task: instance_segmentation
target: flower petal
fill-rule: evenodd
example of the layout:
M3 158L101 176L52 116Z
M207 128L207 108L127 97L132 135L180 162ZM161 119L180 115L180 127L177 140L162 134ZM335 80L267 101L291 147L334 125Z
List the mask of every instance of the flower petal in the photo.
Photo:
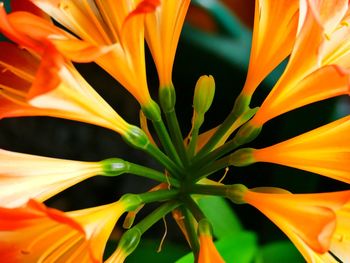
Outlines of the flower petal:
M299 0L284 1L262 0L256 0L255 11L254 26L251 53L248 73L245 85L242 93L248 96L251 96L256 88L265 77L284 59L290 54L294 43L297 31L299 4Z
M321 254L326 253L330 247L332 237L336 227L336 212L342 208L346 204L350 202L350 191L318 194L287 194L265 193L255 192L254 189L246 192L244 200L258 209L263 213L281 229L295 244L299 249L302 245L308 247L316 253ZM301 252L305 251L301 248Z
M256 161L276 163L316 173L348 183L350 183L350 168L349 164L350 152L350 145L349 140L345 139L350 132L350 116L348 116L321 127L288 140L266 148L252 151L253 157Z
M5 207L13 207L23 205L29 198L34 198L41 201L44 201L67 188L79 182L96 175L102 174L102 167L100 163L94 162L83 162L59 159L50 158L12 152L0 149L0 206ZM31 169L34 165L35 170Z

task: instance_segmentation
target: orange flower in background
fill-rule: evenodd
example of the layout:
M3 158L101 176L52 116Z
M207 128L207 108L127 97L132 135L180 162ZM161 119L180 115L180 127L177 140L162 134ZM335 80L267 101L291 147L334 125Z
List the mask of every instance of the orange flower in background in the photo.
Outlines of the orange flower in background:
M339 248L339 244L336 244L336 240L343 234L349 233L349 229L342 222L344 216L340 216L344 208L347 211L350 201L350 191L316 194L291 194L281 189L273 188L258 188L249 190L245 193L243 198L246 202L259 210L280 228L291 240L308 262L322 262L319 257L331 260L326 262L336 262L329 251L333 252L333 247ZM349 244L346 241L343 245Z
M59 159L38 156L12 152L0 149L0 207L13 207L20 206L26 203L29 199L34 198L40 201L44 201L67 188L95 175L103 175L103 170L102 163L94 162L83 162Z
M7 20L8 27L2 29L7 36L20 35L22 39L33 42L49 39L63 55L74 61L81 62L89 62L94 61L98 64L117 80L138 100L141 105L147 105L151 100L148 89L146 76L144 52L144 14L153 11L157 4L155 0L133 1L122 1L118 7L111 1L79 4L75 1L39 0L32 0L32 2L61 24L80 38L80 39L56 27L49 21L26 12L13 12L6 17L2 11L2 21Z
M256 0L255 7L254 25L250 61L245 85L241 93L245 96L251 97L257 87L264 78L290 54L296 37L299 11L299 1L297 0L284 1L262 0Z
M172 85L172 69L177 46L183 24L190 2L190 0L179 0L175 1L171 0L162 0L160 4L155 11L146 15L146 32L145 36L157 68L161 88Z
M220 30L220 26L210 13L195 5L191 5L189 9L188 14L186 21L191 24L208 32L217 32ZM220 3L231 11L233 15L237 16L241 22L242 22L251 29L253 27L254 7L255 0L236 1L228 0L221 0ZM205 3L205 1L202 2Z
M128 130L130 125L123 120L93 89L81 76L72 65L64 60L51 45L47 45L45 52L40 62L37 56L6 42L1 42L0 65L1 72L0 85L1 89L0 94L1 103L0 108L1 112L0 117L35 116L49 116L70 119L89 123L111 129L123 135Z
M341 95L349 95L349 71L350 67L349 60L345 63L346 59L349 55L348 43L350 38L350 33L347 27L348 11L348 0L334 0L317 2L303 0L301 6L299 24L299 33L286 69L277 83L263 103L258 111L251 121L252 126L259 127L269 120L284 113L314 102ZM339 31L342 31L341 37L337 36Z
M0 256L3 261L8 263L21 262L102 262L102 258L105 246L117 220L128 208L128 204L122 201L97 207L64 213L58 210L45 207L44 205L31 199L25 206L11 209L7 208L0 208Z
M236 156L242 156L242 158L238 158L234 161L240 166L239 159L246 165L250 163L259 162L268 162L293 167L315 173L348 183L350 183L350 167L349 163L350 157L350 141L346 139L350 133L350 116L348 116L311 131L269 147L261 149L243 149L236 152Z
M213 242L212 237L213 236L209 235L202 234L199 236L200 248L198 260L199 263L210 263L214 262L217 263L221 263L225 262L217 250Z

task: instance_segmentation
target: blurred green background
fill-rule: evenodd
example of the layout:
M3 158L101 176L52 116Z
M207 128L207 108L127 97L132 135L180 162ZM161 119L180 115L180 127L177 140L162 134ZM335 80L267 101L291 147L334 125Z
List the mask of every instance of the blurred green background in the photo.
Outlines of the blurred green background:
M177 110L183 133L187 135L191 123L193 90L198 77L205 74L212 74L216 81L217 90L213 105L206 117L203 131L211 128L222 122L232 108L235 99L244 83L249 57L254 5L252 0L197 0L192 3L179 45L174 68L174 82L177 93ZM118 157L151 167L160 168L155 161L144 154L129 147L121 139L119 135L99 127L71 121L44 117L27 117L0 120L0 148L33 154L77 160L94 161L112 157ZM228 262L244 263L253 262L303 262L302 258L280 230L252 207L244 206L234 206L219 198L206 198L201 201L201 205L209 218L213 220L218 249ZM350 113L349 97L341 97L316 103L277 117L265 125L261 135L248 146L261 147L268 146L317 127ZM281 166L265 164L256 164L245 168L231 168L224 181L225 184L242 183L249 187L268 186L282 187L296 193L318 192L345 189L345 185L317 175ZM137 193L146 191L154 185L151 181L131 175L124 175L117 178L93 178L67 190L47 202L51 206L66 210L78 209L115 201L123 194L128 192ZM149 231L135 253L128 258L127 262L144 262L145 257L153 262L173 262L189 252L186 242L173 220L167 216L168 233L161 253L156 253L165 227L161 221ZM79 70L104 98L130 123L138 124L139 105L116 81L92 63L76 65ZM253 99L253 106L260 105L283 69L284 62L265 81L257 91ZM157 99L157 80L155 68L148 52L147 55L147 67L152 96ZM122 232L120 223L113 234L113 238L117 239ZM194 259L189 254L178 262L190 262ZM139 218L148 213L154 207L150 206L142 211ZM116 245L112 241L108 248L107 255ZM224 172L219 172L214 178L221 178ZM8 7L9 1L4 3Z

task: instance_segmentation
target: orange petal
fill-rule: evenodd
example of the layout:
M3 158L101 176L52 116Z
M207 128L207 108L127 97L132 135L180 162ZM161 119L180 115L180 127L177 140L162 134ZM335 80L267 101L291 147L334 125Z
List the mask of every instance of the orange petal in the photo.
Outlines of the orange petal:
M185 0L171 1L167 0L165 1L161 1L160 6L153 12L146 15L146 32L145 36L157 68L160 83L160 87L165 87L172 84L172 69L179 38L185 18L190 2L189 0Z
M265 77L284 59L290 54L295 40L297 29L299 5L299 1L297 0L284 1L262 0L256 0L253 35L251 52L248 73L245 85L243 89L242 93L248 96L252 95L256 88Z
M198 260L199 263L214 263L212 262L219 263L223 263L225 262L217 250L212 240L211 236L206 235L202 234L204 235L200 235L199 240L200 238L200 248Z
M302 13L299 26L300 30L289 61L284 73L263 103L259 110L252 120L252 124L259 127L269 120L285 112L307 104L335 96L339 95L339 84L346 82L346 77L335 74L331 66L325 64L323 69L321 64L322 60L322 47L328 40L326 39L325 30L330 27L334 27L342 19L347 1L339 0L333 0L330 2L336 4L335 9L326 11L329 17L324 17L324 13L319 15L313 9L315 8L312 1L305 0L301 13ZM319 88L309 86L319 84L315 76L320 79L327 80L327 82L322 84ZM320 12L327 7L329 1L322 1ZM303 91L309 94L306 98L300 95ZM335 79L335 83L332 82L333 78L327 79L331 74ZM340 94L348 94L348 92L344 92ZM327 92L328 87L331 91ZM323 21L320 25L320 19ZM335 85L335 89L331 88Z
M10 2L12 12L23 11L31 13L35 15L36 16L38 16L50 21L50 20L49 16L42 11L32 3L28 0L12 0L11 3Z
M0 208L0 257L7 262L66 262L69 260L76 262L102 262L103 252L109 236L121 214L128 208L128 202L120 201L106 205L80 210L64 213L56 209L48 208L44 205L31 199L25 206L18 208Z
M34 80L34 76L39 66L39 60L33 56L25 50L19 48L15 45L11 43L7 42L0 42L0 50L1 48L0 57L0 66L2 70L0 73L3 79L4 75L9 71L17 76L22 79L28 82L32 82Z
M293 242L297 239L301 240L314 251L321 254L326 252L330 249L331 238L334 232L336 225L336 211L342 208L345 204L349 202L350 196L350 191L319 194L297 194L295 195L289 194L261 193L248 190L244 197L247 203L251 204L262 212L282 230ZM300 245L299 241L296 246Z
M8 18L6 11L2 2L0 2L0 29L1 33L5 35L8 38L20 44L21 45L29 47L34 49L37 48L36 42L34 41L30 38L18 32L17 31L11 24Z
M131 18L134 16L142 14L146 14L152 12L154 12L156 8L161 4L160 0L144 0L137 4L137 5L135 9L131 12L128 15L125 19L124 22L124 24Z
M30 100L36 97L55 89L59 86L62 81L61 77L59 75L60 70L64 67L64 60L63 58L52 45L48 44L44 50L41 62L34 81L27 95L27 99Z
M88 42L77 39L69 38L51 37L50 40L62 54L71 60L77 62L83 63L95 61L95 60L111 51L115 48L113 45L107 46L97 46L93 45Z
M253 157L256 161L276 163L316 173L345 182L350 184L350 168L349 164L350 152L350 146L349 141L343 138L347 138L350 131L350 115L306 133L272 146L266 148L253 151Z
M350 95L349 84L349 78L350 72L347 71L335 65L327 65L318 69L317 69L302 79L298 82L286 83L287 86L277 85L264 102L261 107L253 118L252 122L260 125L273 118L287 112L295 109L315 102L342 95Z

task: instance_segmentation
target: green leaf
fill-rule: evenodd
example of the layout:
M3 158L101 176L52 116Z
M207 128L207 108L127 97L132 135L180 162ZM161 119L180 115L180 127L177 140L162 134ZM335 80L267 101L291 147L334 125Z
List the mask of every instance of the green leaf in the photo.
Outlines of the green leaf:
M261 247L257 254L255 262L258 263L281 263L279 262L288 263L299 263L305 262L305 261L294 245L289 241L278 241L280 242L276 242L269 244L265 245Z
M224 238L215 242L216 247L223 258L226 262L245 263L251 263L255 256L257 252L258 247L257 246L257 240L256 235L252 232L244 231L246 232L240 232L235 235L227 236ZM176 263L193 263L194 259L192 253L190 253L185 256L179 259Z
M227 201L223 198L214 196L210 196L199 199L198 203L200 207L213 226L214 236L219 239L221 239L227 236L231 236L241 231L242 231L242 225Z

